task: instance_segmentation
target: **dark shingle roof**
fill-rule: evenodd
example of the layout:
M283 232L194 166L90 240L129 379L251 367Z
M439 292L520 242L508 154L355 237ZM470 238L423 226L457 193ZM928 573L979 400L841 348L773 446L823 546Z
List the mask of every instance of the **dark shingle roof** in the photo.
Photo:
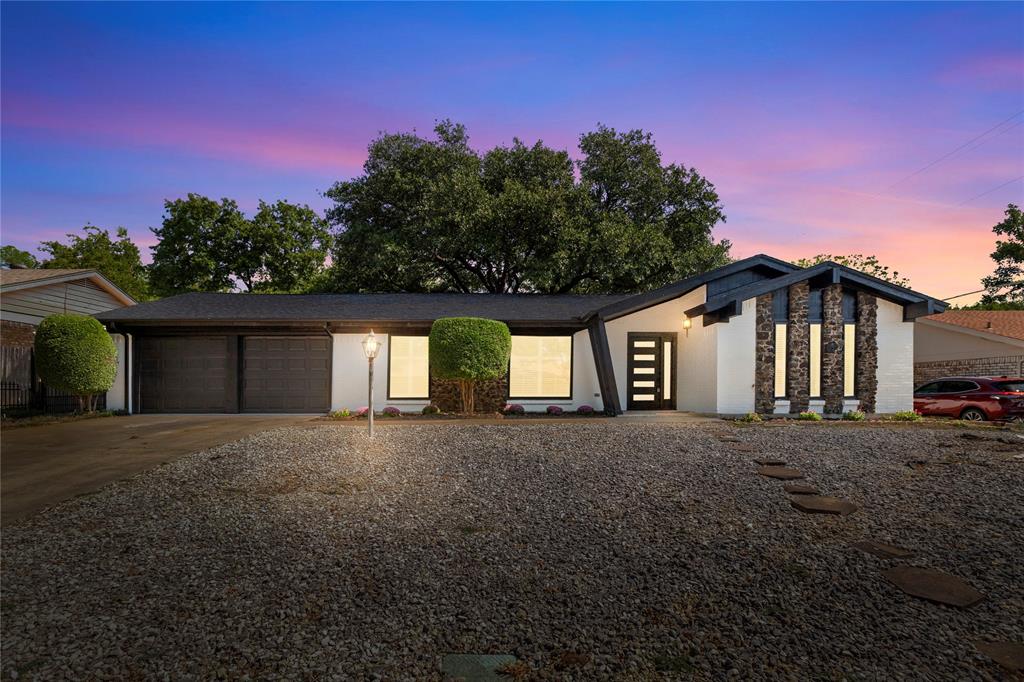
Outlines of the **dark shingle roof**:
M623 295L458 294L454 293L422 294L399 293L385 294L312 294L308 295L224 293L190 293L97 314L100 321L129 323L152 322L287 322L376 321L429 322L441 317L476 316L508 321L531 322L576 322L593 310L628 297Z

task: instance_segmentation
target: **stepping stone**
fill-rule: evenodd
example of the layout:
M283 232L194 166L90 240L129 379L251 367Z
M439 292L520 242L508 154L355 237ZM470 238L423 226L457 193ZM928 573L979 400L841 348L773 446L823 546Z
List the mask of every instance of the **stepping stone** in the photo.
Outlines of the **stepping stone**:
M1010 671L1024 671L1024 644L1013 642L988 642L976 641L975 646L979 651Z
M883 577L898 588L910 595L935 602L964 608L968 608L982 601L986 596L959 578L936 570L907 566L899 566L883 571Z
M799 495L819 495L820 493L819 489L812 484L803 482L790 482L783 485L784 491L790 494Z
M804 478L803 474L796 469L780 466L763 466L758 469L758 474L771 478L782 480L792 480Z
M505 666L516 663L516 658L511 655L450 654L442 657L441 672L442 680L458 680L468 682L507 682L510 678L498 672Z
M870 540L866 540L851 544L852 547L881 558L886 559L902 559L912 557L914 552L891 545Z
M799 495L790 498L792 507L805 513L812 513L829 514L845 516L857 511L858 507L851 502L840 498L814 495Z
M777 457L763 456L764 457L755 458L754 462L760 465L767 466L778 466L785 465L786 461L782 459Z

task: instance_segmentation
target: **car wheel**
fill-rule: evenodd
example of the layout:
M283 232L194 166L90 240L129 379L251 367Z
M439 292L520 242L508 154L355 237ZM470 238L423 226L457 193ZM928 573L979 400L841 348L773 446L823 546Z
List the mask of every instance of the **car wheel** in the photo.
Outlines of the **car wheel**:
M966 421L986 421L987 417L984 412L976 408L967 408L960 414L960 419Z

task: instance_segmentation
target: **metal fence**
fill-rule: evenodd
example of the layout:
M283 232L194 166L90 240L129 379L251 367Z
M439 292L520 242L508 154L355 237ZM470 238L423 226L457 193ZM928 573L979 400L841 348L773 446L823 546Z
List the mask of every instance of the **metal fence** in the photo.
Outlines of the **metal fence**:
M0 410L6 413L18 411L52 413L60 413L73 412L80 409L79 398L44 385L35 374L32 347L0 347ZM101 395L97 403L97 409L102 410L106 408L106 395Z

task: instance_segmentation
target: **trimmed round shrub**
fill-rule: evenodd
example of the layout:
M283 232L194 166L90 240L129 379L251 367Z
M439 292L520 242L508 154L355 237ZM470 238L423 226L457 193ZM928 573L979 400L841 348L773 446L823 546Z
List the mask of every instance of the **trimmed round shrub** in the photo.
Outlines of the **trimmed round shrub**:
M398 407L390 406L386 406L382 411L382 416L393 417L400 417L402 413Z
M503 410L506 415L525 415L525 409L523 405L517 404L507 404Z
M555 405L551 405L546 408L547 414L552 415L562 415L564 411L560 406Z
M490 380L502 377L507 370L511 351L511 336L507 325L498 321L480 318L457 317L438 319L433 323L429 337L429 360L432 373L439 379L458 381L460 389L463 413L474 412L473 388L477 381Z
M434 415L440 413L440 408L436 405L432 403L423 407L422 412L423 415Z
M113 341L101 323L96 318L70 314L60 314L47 317L37 327L34 345L35 360L37 371L44 383L53 388L79 397L81 409L94 410L94 396L109 390L113 384L117 370L117 352Z
M582 415L592 415L595 413L595 409L589 405L581 405L576 410L577 414Z

